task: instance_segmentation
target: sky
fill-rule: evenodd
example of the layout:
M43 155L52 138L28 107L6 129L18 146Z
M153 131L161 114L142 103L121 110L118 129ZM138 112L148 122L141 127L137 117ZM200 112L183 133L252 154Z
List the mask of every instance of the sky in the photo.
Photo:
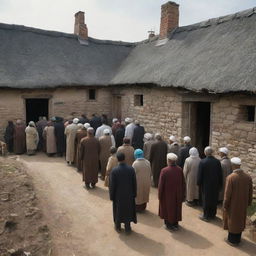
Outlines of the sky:
M15 24L62 32L73 33L74 27L74 14L79 11L85 11L85 22L88 26L89 36L94 38L134 42L143 40L148 37L148 31L152 29L158 34L160 25L160 15L161 5L167 2L167 0L0 0L0 23ZM209 19L241 11L249 8L256 7L256 0L177 0L176 3L180 4L180 26L188 25Z

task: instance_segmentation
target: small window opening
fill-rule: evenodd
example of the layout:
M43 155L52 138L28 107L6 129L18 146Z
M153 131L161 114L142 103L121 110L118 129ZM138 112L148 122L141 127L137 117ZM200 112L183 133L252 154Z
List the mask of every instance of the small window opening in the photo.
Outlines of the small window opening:
M134 98L134 105L137 106L143 106L144 104L144 99L143 95L135 95Z
M96 100L96 90L94 89L89 89L89 100Z

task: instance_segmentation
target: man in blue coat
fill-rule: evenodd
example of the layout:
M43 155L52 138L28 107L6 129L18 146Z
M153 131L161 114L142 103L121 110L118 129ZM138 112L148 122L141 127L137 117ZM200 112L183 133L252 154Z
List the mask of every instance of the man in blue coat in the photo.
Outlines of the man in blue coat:
M113 216L115 225L115 229L119 232L121 231L121 223L124 223L126 232L129 233L131 232L131 228L130 223L131 222L137 223L136 210L135 202L137 185L136 182L136 177L134 169L130 166L129 166L124 163L125 157L124 153L117 153L117 157L119 164L117 167L112 170L110 177L110 181L109 188L110 198L113 202Z

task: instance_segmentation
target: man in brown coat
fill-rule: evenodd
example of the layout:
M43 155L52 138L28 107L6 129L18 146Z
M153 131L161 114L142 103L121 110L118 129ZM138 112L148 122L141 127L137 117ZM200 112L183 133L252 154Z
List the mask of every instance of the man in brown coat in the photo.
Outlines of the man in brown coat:
M25 126L22 122L21 120L17 120L14 130L14 153L17 154L21 154L25 153L26 149L26 135L25 131L26 127Z
M90 128L87 129L87 137L86 137L81 140L80 151L80 159L82 160L83 174L83 181L85 182L85 186L88 190L89 189L91 184L91 188L95 188L95 185L98 181L99 160L100 147L99 142L94 136L94 129L90 127Z
M231 161L233 173L228 176L226 180L226 186L224 195L223 208L223 215L224 229L228 230L228 238L226 239L227 243L233 246L239 244L241 240L241 235L243 230L245 229L247 212L247 208L252 202L252 192L253 190L252 185L252 181L251 177L247 174L240 168L241 162L240 158L234 156Z
M132 166L132 165L134 161L134 149L130 144L130 139L126 137L125 136L123 140L124 144L118 148L117 153L119 152L124 153L125 157L125 161L124 161L127 165Z

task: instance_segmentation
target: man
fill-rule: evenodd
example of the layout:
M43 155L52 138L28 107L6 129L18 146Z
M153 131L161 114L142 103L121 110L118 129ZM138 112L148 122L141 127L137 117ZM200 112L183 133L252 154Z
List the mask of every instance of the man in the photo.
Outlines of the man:
M85 114L82 114L80 120L79 118L80 124L81 122L84 126L85 123L89 123L89 120Z
M151 169L150 162L144 158L144 152L140 149L136 149L134 153L135 161L132 166L134 169L136 174L137 186L137 196L135 200L136 204L136 210L137 212L141 212L145 210L148 202L149 202L149 197L151 182Z
M125 137L130 139L131 143L132 141L135 127L135 125L132 118L126 118L125 121L127 125L125 129Z
M110 175L110 182L109 186L110 200L113 201L113 217L116 231L119 232L121 231L121 223L124 223L126 232L129 233L131 232L131 228L130 223L131 222L137 223L136 211L135 207L136 189L137 188L136 181L136 177L134 169L130 166L125 163L125 155L120 152L117 155L117 159L119 163L118 167L115 167L112 171Z
M177 155L178 157L179 155L179 150L180 148L178 143L176 137L172 135L172 136L169 137L168 152L169 153L173 153Z
M13 139L14 135L14 131L15 127L13 121L8 121L8 124L5 130L4 139L7 146L7 149L9 153L13 153L13 143L14 143Z
M178 230L178 222L182 220L182 203L185 199L185 185L184 178L182 170L176 163L178 157L172 153L168 153L167 156L167 160L168 166L162 169L161 171L158 189L159 207L159 215L162 220L163 218L167 229L171 231L175 231Z
M150 152L151 148L155 141L154 142L153 135L149 133L145 133L144 138L144 143L143 147L144 155L147 160L150 160Z
M95 188L95 186L98 181L99 159L100 147L99 142L94 136L94 129L90 126L87 130L87 137L83 138L80 143L80 158L82 162L83 174L83 180L85 184L85 189Z
M117 128L115 133L115 137L116 147L117 148L121 146L122 146L123 142L123 140L125 133L125 123L123 122L122 121L120 125L119 121L117 124Z
M141 126L138 120L135 120L135 126L132 139L132 145L134 148L135 149L141 149L142 151L144 143L143 139L144 139L145 130L143 126Z
M30 156L35 154L36 152L37 147L39 140L39 138L35 123L32 121L31 120L25 130L26 136L26 141L27 155L29 155Z
M43 132L45 128L47 125L47 118L45 117L40 116L39 119L39 120L36 125L39 137L38 150L41 150L46 151L45 142L43 136Z
M219 149L219 155L221 158L220 160L222 169L223 177L223 184L222 189L219 194L219 201L222 202L224 197L224 193L226 180L227 176L232 173L231 161L230 160L228 157L228 152L229 152L227 148L225 147L223 147Z
M197 180L197 184L201 189L202 194L203 214L199 218L204 221L208 221L215 218L217 208L219 192L222 186L222 171L220 161L216 159L213 155L213 148L207 146L204 151L206 158L200 161L198 172Z
M101 126L97 128L95 135L95 137L99 139L100 137L104 135L104 130L108 129L109 130L111 135L112 135L112 131L111 127L107 125L107 121L106 119L102 119L102 124Z
M98 127L100 127L102 125L101 118L95 114L92 114L92 119L90 120L90 124L93 129L94 127L94 131L96 131Z
M183 169L186 158L190 157L189 156L189 150L193 147L189 144L191 143L191 138L189 136L185 136L183 139L184 143L184 147L180 148L179 153L178 165Z
M61 158L66 150L66 148L65 133L64 135L65 129L63 121L63 118L59 117L55 117L54 128L55 136L56 138L57 154Z
M226 241L231 245L239 245L241 239L241 235L246 225L247 211L247 207L251 205L252 201L252 195L253 191L252 182L252 178L241 169L241 159L237 157L233 157L231 161L233 173L228 176L226 181L226 185L223 204L223 215L224 229L228 230L228 237Z
M130 139L125 137L123 140L123 145L118 148L117 152L121 152L124 153L125 157L125 163L130 166L132 166L132 165L134 161L134 149L130 144Z
M17 120L16 123L14 130L14 153L17 154L21 154L25 153L26 149L26 135L25 131L26 127L25 126L21 120Z
M108 159L110 154L109 153L111 146L115 146L116 145L112 145L112 139L110 134L110 130L109 129L105 129L103 132L104 135L99 138L100 149L100 153L99 158L100 158L101 174L101 179L104 180L105 180L106 168L108 161Z
M46 142L46 152L49 157L55 155L57 151L56 140L55 131L54 131L55 129L52 121L49 121L44 129L43 134L43 136Z
M161 170L166 166L166 161L167 149L167 145L165 141L163 141L161 136L158 132L155 136L156 142L151 146L150 155L150 160L152 171L153 178L153 182L155 187L158 187L159 178Z
M113 118L112 123L112 129L111 127L112 131L112 133L115 137L116 131L118 128L120 124L117 118Z
M75 156L75 139L78 128L77 123L78 125L79 120L78 118L74 118L73 121L73 123L68 125L65 129L66 141L66 160L68 164L74 164Z
M194 147L192 147L189 151L190 158L189 156L185 161L184 167L183 170L186 186L186 205L190 206L194 206L198 201L199 197L199 190L197 184L197 180L198 170L201 159L200 159L198 150Z

